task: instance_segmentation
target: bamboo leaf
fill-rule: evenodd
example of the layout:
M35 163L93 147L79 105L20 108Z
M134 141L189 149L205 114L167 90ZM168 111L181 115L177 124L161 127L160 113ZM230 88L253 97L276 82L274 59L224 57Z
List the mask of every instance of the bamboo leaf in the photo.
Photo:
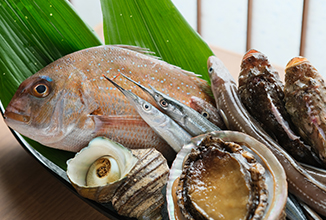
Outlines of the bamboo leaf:
M6 107L22 81L55 60L65 55L84 48L95 46L102 44L98 37L94 34L94 31L87 26L76 13L71 6L69 2L61 0L5 0L0 2L0 97L2 104ZM66 160L74 155L71 153L45 147L31 140L26 139L35 149L61 167L66 168Z
M0 78L0 87L1 85L0 95L3 105L7 106L11 98L22 81L53 61L69 53L89 47L100 45L101 42L91 29L86 25L71 7L70 3L60 0L6 0L0 3Z
M21 82L48 64L65 55L82 49L103 44L94 33L81 19L72 8L69 2L61 0L5 0L0 2L0 97L2 104L6 107ZM101 0L104 19L105 44L122 44L137 45L151 50L168 62L202 75L204 79L208 79L206 65L207 57L213 54L207 45L200 37L187 23L169 0L152 1L148 0L139 1L135 0ZM52 149L41 145L27 138L30 144L43 155L64 169L66 169L66 160L74 155L73 153Z
M170 0L158 0L160 1L144 0L140 1L136 0L101 0L101 4L103 13L105 44L122 44L135 45L149 49L154 52L164 60L172 64L179 66L184 69L200 74L205 79L209 82L209 77L207 71L207 58L213 54L209 47L185 20Z

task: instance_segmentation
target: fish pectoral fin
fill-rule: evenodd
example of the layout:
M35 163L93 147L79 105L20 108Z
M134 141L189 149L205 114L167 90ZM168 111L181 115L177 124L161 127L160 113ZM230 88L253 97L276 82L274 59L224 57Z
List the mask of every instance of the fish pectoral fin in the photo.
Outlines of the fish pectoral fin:
M125 127L135 128L144 127L148 126L146 122L139 116L135 115L90 115L91 118L92 116L95 124L95 129L93 133L98 136L98 135L102 135L107 134L109 130L113 129L117 129L122 130L127 128Z

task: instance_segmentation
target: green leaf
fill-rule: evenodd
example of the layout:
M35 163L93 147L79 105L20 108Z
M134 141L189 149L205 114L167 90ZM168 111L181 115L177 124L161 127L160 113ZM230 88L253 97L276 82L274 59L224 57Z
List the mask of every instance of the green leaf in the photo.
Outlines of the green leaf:
M0 3L0 84L1 88L0 93L1 100L4 106L7 106L11 98L22 81L53 61L65 55L84 48L95 46L102 44L98 37L94 33L81 19L72 8L70 4L66 1L58 0L5 0Z
M92 30L85 24L72 8L69 2L62 0L2 0L0 5L0 97L2 104L6 107L21 82L48 64L65 55L82 49L103 44ZM161 0L157 1L147 0L138 1L134 0L101 0L104 19L105 44L120 44L137 45L149 49L168 62L202 75L204 79L208 80L206 62L208 57L213 54L207 45L201 38L187 23L170 0ZM66 160L75 154L43 146L27 138L25 139L40 153L62 168L66 170Z
M6 107L22 81L55 60L65 55L82 49L99 45L102 43L92 30L85 24L72 8L69 2L61 0L5 0L0 2L0 97L2 104ZM38 151L46 157L64 169L66 168L66 160L74 155L71 153L49 148L28 139L26 140Z
M136 45L141 47L148 48L169 63L176 65L186 70L192 71L200 75L209 82L209 77L207 71L207 60L213 53L208 46L197 33L193 30L170 0L161 0L157 1L149 0L144 0L140 1L136 0L101 0L101 4L103 13L105 44L121 44Z

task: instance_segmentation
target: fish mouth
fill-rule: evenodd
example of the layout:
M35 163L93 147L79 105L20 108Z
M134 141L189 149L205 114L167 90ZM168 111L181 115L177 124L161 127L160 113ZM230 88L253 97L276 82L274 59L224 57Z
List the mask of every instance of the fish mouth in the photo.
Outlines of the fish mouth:
M4 117L5 121L9 120L13 120L25 123L28 123L30 120L30 116L25 115L9 111L10 112L6 111L5 110Z
M291 67L296 66L302 63L307 61L307 59L303 57L299 56L300 57L295 57L290 60L286 66L286 69Z

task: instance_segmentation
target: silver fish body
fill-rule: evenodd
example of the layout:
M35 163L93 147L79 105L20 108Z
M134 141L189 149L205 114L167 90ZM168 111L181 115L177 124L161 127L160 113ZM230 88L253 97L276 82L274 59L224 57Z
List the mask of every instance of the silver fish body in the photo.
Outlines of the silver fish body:
M157 90L153 87L149 85L151 89L147 88L128 77L123 74L120 74L129 80L134 83L150 96L151 96L157 105L161 110L175 121L184 129L193 136L198 136L198 135L213 131L221 130L220 128L208 120L201 114L192 108L163 93Z
M184 145L190 142L192 136L184 130L175 122L169 117L161 112L151 104L143 99L137 96L130 91L124 89L116 83L107 77L105 78L109 81L123 93L146 123L160 136L176 151L174 152L179 152Z

